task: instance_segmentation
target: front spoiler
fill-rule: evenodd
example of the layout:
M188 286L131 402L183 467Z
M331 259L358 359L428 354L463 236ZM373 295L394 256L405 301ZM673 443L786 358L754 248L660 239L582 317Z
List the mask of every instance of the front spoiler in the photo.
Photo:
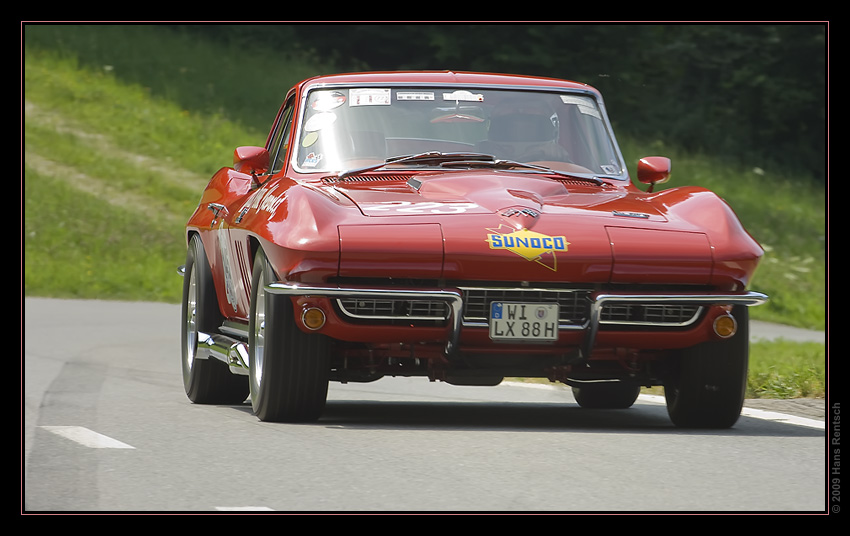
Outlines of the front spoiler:
M450 307L450 331L445 350L446 355L450 357L457 351L462 326L463 298L462 290L456 289L415 289L326 285L313 285L289 282L276 282L266 286L266 292L293 297L311 296L329 298L364 298L435 300L445 301ZM585 339L582 345L580 358L588 358L595 343L599 328L602 309L607 302L632 302L644 304L731 305L756 306L765 303L769 298L764 294L751 291L737 293L641 293L619 292L597 292L590 295L590 314Z

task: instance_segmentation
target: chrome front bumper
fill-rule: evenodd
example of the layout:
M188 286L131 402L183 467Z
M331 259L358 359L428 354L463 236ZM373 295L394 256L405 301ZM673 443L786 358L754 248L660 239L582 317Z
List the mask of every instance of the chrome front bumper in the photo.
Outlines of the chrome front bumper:
M322 285L314 285L286 282L276 282L266 286L266 292L294 297L301 296L310 296L337 299L349 298L364 299L431 300L445 302L450 309L449 322L449 335L445 350L446 355L451 356L457 349L461 331L463 326L463 292L459 289L411 289ZM598 292L589 294L590 310L589 318L586 327L586 335L581 350L583 358L589 356L598 334L603 306L608 302L652 304L729 305L755 306L765 303L769 297L761 293L749 291L738 293L640 293L618 292Z

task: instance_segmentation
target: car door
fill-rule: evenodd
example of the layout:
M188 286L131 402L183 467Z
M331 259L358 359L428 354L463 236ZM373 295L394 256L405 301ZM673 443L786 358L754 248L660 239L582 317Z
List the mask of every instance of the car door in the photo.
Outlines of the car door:
M242 218L251 207L256 207L265 194L265 189L252 184L234 183L247 180L247 175L245 179L235 177L231 179L235 195L224 207L216 229L222 262L222 268L228 308L228 316L244 319L248 318L253 257L250 244L251 230L242 225ZM288 152L294 108L294 99L290 98L282 108L266 147L269 152L271 170L266 180L285 166L285 160Z

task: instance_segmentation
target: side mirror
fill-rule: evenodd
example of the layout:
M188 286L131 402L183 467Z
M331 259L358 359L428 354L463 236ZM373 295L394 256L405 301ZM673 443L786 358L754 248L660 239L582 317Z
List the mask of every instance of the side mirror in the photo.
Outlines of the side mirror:
M654 185L663 183L669 180L671 172L671 161L668 157L644 157L639 160L637 170L639 182L650 185L647 192L652 192Z
M239 147L234 151L233 161L235 170L242 173L249 173L254 175L265 172L269 170L270 160L268 151L262 147L245 146Z

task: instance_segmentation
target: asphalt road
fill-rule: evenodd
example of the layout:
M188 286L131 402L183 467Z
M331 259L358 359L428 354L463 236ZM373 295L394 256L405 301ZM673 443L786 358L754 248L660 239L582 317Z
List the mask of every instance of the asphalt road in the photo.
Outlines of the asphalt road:
M568 389L547 389L509 384L494 388L465 388L419 379L386 379L366 385L332 385L326 415L315 425L259 423L247 404L232 406L193 406L183 394L179 363L179 307L161 304L26 299L24 332L22 512L212 512L277 511L408 512L742 511L823 512L827 506L826 435L823 419L749 408L732 430L693 432L673 428L660 401L647 396L627 411L589 411L577 407Z
M761 321L751 320L750 322L751 340L768 340L782 338L792 341L799 342L818 342L825 343L826 339L825 332L821 331L810 330L770 323Z

